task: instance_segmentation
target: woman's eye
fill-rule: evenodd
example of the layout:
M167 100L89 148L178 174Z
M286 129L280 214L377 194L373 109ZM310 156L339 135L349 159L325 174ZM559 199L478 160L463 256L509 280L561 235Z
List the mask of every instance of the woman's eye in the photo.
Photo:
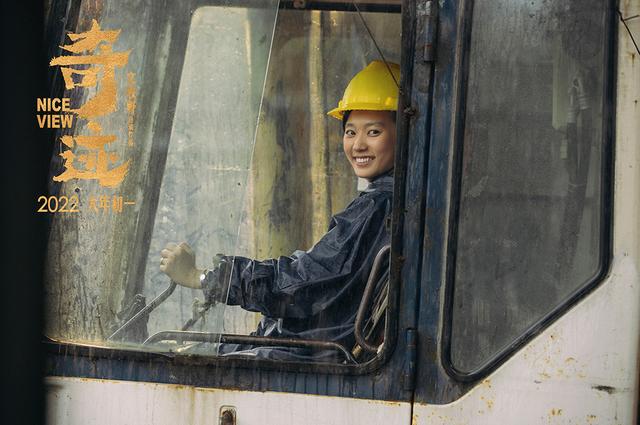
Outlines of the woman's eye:
M355 134L356 133L352 130L346 130L345 133L346 136L353 137Z
M381 131L376 129L370 129L368 133L369 136L377 136L381 134Z

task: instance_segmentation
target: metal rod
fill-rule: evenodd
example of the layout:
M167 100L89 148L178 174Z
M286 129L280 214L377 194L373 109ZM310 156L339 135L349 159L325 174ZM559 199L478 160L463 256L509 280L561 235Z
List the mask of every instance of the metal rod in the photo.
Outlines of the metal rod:
M187 331L201 319L202 319L214 303L212 302L205 302L202 306L201 310L199 310L196 315L196 313L194 313L193 317L188 320L182 327L181 330L183 331ZM193 307L196 308L198 307Z
M145 340L143 345L165 340L175 340L196 342L219 343L244 344L263 346L276 346L306 348L318 348L335 350L341 352L348 361L355 364L356 361L348 350L341 344L334 342L285 338L275 338L269 337L211 333L207 332L183 331L160 331Z
M280 5L280 9L309 10L336 11L341 12L353 12L354 8L351 0L341 0L331 1L327 0L313 1L307 1L302 5L297 4L294 0L281 0ZM372 13L401 13L401 5L400 1L392 0L386 3L368 2L359 2L358 6L363 12Z
M362 23L366 30L380 56L386 67L396 86L400 89L400 85L392 71L383 53L375 39L360 10L360 9L354 0L352 3L356 10Z
M177 285L173 280L172 280L167 288L155 298L146 306L142 309L126 322L111 335L106 340L111 340L119 335L127 329L134 323L144 316L149 313L168 298L174 291Z
M626 29L637 52L640 54L640 49L633 35L633 34L625 21L630 20L636 18L638 15L627 18L623 18L622 12L618 9L617 11L620 19Z
M377 276L384 257L390 250L391 245L385 245L378 253L375 258L365 289L362 299L359 306L354 327L354 335L358 345L367 352L376 353L379 347L379 346L370 344L363 334L363 323L366 312L369 306L371 296L375 287L376 276Z

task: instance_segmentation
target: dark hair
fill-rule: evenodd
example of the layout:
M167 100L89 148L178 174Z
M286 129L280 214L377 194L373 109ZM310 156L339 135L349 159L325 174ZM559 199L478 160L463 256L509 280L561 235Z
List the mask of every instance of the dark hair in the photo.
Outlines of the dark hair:
M348 111L344 111L342 119L342 129L344 133L346 126L346 125L352 110L346 110ZM394 123L396 123L396 111L387 111L392 113L392 118Z
M346 110L348 111L344 111L342 119L342 125L343 133L345 130L347 121L352 111L350 110Z

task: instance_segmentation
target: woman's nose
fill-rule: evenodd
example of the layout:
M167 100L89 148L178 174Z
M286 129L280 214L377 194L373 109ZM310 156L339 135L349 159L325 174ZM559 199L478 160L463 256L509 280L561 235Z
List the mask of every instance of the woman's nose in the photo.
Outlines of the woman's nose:
M366 150L367 146L365 138L365 136L361 134L356 137L353 146L354 149L359 151L364 150Z

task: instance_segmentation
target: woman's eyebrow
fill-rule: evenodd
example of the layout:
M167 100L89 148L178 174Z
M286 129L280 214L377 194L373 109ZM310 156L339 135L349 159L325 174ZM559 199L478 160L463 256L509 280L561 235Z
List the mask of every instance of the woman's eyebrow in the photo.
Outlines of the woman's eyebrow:
M373 126L384 126L384 122L380 121L377 121L373 122L368 122L363 125L365 128ZM345 125L345 128L352 127L357 127L355 123L350 122Z

